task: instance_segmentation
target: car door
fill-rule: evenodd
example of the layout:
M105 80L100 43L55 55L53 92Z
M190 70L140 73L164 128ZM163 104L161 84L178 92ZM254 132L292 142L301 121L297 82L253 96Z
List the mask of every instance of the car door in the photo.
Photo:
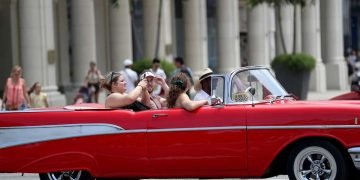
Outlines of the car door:
M227 172L237 171L246 169L246 128L243 107L232 106L219 108L208 106L200 109L194 112L189 112L182 109L161 110L154 112L152 117L148 125L148 149L150 164L150 168L159 169L169 172L182 170L180 171L191 173L214 173L214 170Z
M192 176L212 176L230 174L246 169L247 165L246 158L246 131L244 107L240 105L232 106L216 105L218 106L204 106L197 110L192 112L177 108L178 109L159 110L153 111L152 117L148 123L148 150L150 169L153 173L162 173L163 176L180 177L181 175Z

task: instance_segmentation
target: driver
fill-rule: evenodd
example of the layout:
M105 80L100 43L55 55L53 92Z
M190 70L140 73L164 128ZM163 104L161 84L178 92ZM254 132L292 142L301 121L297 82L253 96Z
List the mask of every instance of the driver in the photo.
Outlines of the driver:
M204 100L210 99L209 98L211 94L211 76L213 73L213 71L209 68L205 68L200 74L199 79L194 86L195 90L197 91L194 98L195 101Z
M127 89L126 86L126 82L123 75L119 72L110 72L102 82L101 87L105 88L106 90L110 92L105 101L105 108L118 108L131 109L134 111L139 111L149 109L149 108L143 104L147 104L150 99L149 92L145 89L148 83L146 79L141 80L135 88L129 93L125 93ZM141 96L141 102L136 100Z

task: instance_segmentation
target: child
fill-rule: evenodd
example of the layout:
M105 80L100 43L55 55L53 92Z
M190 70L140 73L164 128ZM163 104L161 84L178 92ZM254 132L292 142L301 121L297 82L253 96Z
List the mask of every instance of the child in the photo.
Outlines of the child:
M47 99L47 95L45 93L41 92L41 84L39 82L35 82L31 88L30 89L28 93L30 96L31 103L31 107L36 108L42 108L49 107Z

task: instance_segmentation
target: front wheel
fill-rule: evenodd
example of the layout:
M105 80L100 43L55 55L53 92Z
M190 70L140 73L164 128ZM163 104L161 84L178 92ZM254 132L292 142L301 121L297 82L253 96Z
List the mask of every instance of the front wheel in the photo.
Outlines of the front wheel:
M341 152L332 144L328 142L324 141L318 142L312 142L304 143L295 148L291 153L287 163L289 179L292 180L346 180L348 174L348 170L346 161Z
M90 180L92 179L89 173L85 171L64 171L60 172L54 172L39 174L40 180Z

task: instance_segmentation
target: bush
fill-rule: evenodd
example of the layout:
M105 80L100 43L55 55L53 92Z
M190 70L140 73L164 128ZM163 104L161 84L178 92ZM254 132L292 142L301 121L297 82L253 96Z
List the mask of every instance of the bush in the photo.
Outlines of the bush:
M144 70L149 69L152 67L152 60L148 59L144 59L140 60L136 60L131 68L139 74L141 74ZM167 77L170 77L172 72L176 69L175 68L174 64L170 62L165 60L161 60L160 63L162 69L164 70Z
M291 71L297 72L310 71L314 69L316 62L315 58L313 56L306 54L302 53L298 53L296 54L284 54L276 56L272 62L271 65L272 68L275 69L275 67L282 66L287 69Z

